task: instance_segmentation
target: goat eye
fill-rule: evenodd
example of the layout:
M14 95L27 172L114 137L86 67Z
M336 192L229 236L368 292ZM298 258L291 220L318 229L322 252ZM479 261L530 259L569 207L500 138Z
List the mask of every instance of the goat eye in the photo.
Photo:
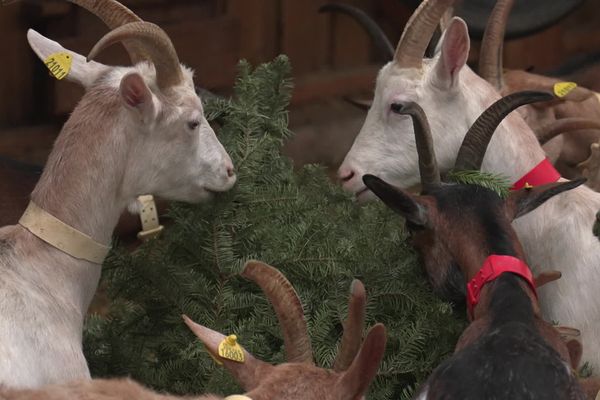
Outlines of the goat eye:
M188 127L190 130L194 130L197 129L200 124L200 122L198 121L191 121L189 122L188 123Z
M398 114L403 110L404 106L404 104L400 103L392 103L390 106L390 110L395 113Z

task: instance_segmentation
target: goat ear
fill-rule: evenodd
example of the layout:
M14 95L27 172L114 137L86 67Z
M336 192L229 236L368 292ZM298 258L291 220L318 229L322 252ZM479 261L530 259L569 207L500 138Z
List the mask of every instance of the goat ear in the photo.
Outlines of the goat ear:
M539 186L527 189L525 188L511 192L505 203L506 212L509 219L515 219L528 213L534 210L551 198L563 192L576 188L585 182L585 178L564 182L558 182Z
M453 17L442 38L441 53L435 66L435 71L434 82L439 86L445 88L449 88L455 85L458 80L459 73L466 63L468 57L470 46L470 41L466 24L461 18Z
M386 339L386 333L384 325L379 323L373 326L369 331L364 341L358 354L348 369L342 375L336 384L337 391L341 394L339 398L356 400L361 398L367 390L370 383L375 377L385 351Z
M131 72L123 77L120 84L120 94L123 101L127 107L137 110L145 116L152 116L154 113L154 106L152 93L147 85L141 75L135 72Z
M390 184L375 176L366 174L362 178L365 185L390 208L414 224L422 226L426 226L428 222L428 214L426 206L419 202L419 197L404 191Z
M27 38L31 48L44 63L52 55L58 53L67 53L71 59L71 66L70 70L64 79L81 85L86 89L92 85L100 76L107 71L109 67L94 61L87 62L85 57L77 53L64 48L60 44L45 37L34 30L28 29Z
M219 356L218 351L219 344L227 337L219 333L194 322L187 316L183 315L184 322L197 337L201 340L212 357L223 365L233 376L239 384L243 387L245 391L250 391L257 387L265 376L269 375L274 367L271 365L257 359L244 349L244 362L237 362L228 360Z

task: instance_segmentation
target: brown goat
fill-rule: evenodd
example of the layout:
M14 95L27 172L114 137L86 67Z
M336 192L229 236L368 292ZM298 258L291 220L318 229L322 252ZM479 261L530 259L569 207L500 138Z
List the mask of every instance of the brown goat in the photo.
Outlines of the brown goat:
M567 347L556 329L541 318L533 279L526 264L523 249L511 225L512 220L533 210L557 194L578 187L584 180L562 182L514 191L503 201L496 192L478 185L442 183L433 148L432 138L424 112L416 103L399 101L393 112L413 117L423 194L415 195L391 185L372 175L363 176L364 184L388 206L406 218L413 242L422 257L426 271L435 285L443 285L448 276L459 273L467 287L470 324L458 341L454 356L440 365L425 383L417 399L481 399L485 398L508 399L520 398L539 399L584 399L584 393L568 363L571 358ZM521 92L503 98L486 110L468 132L459 151L455 166L456 171L478 170L493 132L509 112L522 105L552 98L550 94L535 92Z
M246 392L241 398L252 400L270 400L274 399L301 400L358 400L363 397L370 383L374 378L384 353L386 340L385 327L381 324L376 324L368 332L363 343L361 339L365 323L366 290L359 280L352 281L347 320L344 324L344 332L340 348L332 370L320 368L314 365L310 341L301 302L293 287L280 271L261 262L249 261L244 267L242 275L258 284L274 308L283 333L287 363L275 366L259 360L243 349L244 362L236 362L219 356L219 344L225 340L226 336L196 323L184 315L184 321L197 337L201 340L212 357L226 368ZM0 400L64 400L75 399L98 400L110 399L117 400L178 400L183 398L156 393L129 379L105 380L98 379L48 386L38 390L18 390L0 389ZM197 400L217 400L223 397L207 395L193 398ZM233 400L236 396L225 398Z

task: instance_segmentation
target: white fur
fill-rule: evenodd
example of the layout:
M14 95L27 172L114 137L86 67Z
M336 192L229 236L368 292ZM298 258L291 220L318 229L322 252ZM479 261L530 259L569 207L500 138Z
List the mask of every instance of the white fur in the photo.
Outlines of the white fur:
M131 67L112 68L95 62L86 63L84 56L68 51L73 57L72 71L67 78L86 87L86 94L59 135L42 176L32 195L32 200L58 218L102 243L109 243L120 214L142 194L154 194L168 199L195 202L211 197L211 192L229 190L235 182L230 158L204 117L201 103L194 91L191 71L183 67L185 82L162 94L156 87L154 66L144 63ZM101 270L99 265L75 259L44 243L18 225L0 228L0 384L18 388L28 388L90 377L81 346L83 320L98 283ZM137 108L126 105L120 86L124 77L135 73L143 78L142 87L146 85L147 101ZM69 50L31 30L28 35L31 46L41 59L55 52ZM192 130L187 123L196 120L202 123Z
M402 69L393 63L384 66L380 72L376 84L374 101L361 130L339 170L340 177L345 179L344 188L358 195L359 202L375 198L371 192L362 192L365 188L361 178L367 172L404 188L410 187L420 182L412 123L408 116L400 116L390 112L390 104L395 99L416 101L425 110L432 130L435 151L441 171L446 173L453 165L466 131L480 114L500 96L491 86L465 66L460 70L458 78L453 84L441 81L436 69L442 55L434 59L424 61L423 69ZM562 272L562 279L539 290L540 302L546 319L581 329L584 349L583 359L589 361L596 370L600 368L600 299L597 292L600 287L600 242L591 232L595 214L600 208L600 195L583 185L550 200L533 212L515 221L514 225L534 273L556 269ZM545 156L532 131L517 113L512 113L501 124L490 142L481 170L503 174L514 182L540 162ZM454 19L453 24L461 23L460 19Z

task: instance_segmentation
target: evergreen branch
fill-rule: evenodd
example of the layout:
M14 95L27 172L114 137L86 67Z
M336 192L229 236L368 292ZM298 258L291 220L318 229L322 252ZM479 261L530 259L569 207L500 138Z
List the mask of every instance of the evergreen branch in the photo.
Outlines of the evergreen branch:
M506 198L509 193L511 185L510 181L506 177L488 172L469 170L471 171L461 171L451 170L446 177L451 181L462 184L467 184L478 185L494 191L502 198Z

